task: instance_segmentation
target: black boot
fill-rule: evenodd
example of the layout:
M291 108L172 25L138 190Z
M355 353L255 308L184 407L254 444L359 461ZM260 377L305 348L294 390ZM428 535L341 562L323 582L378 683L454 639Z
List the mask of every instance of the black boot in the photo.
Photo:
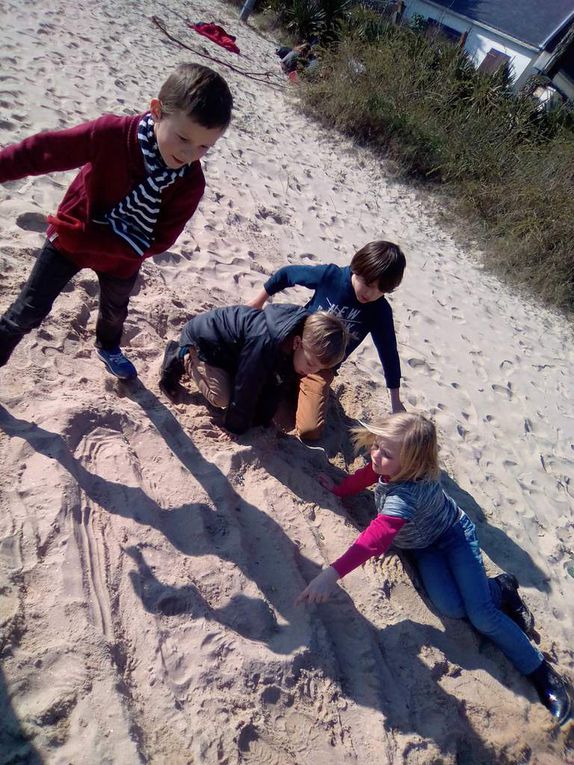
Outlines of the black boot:
M501 610L514 621L529 638L534 639L538 637L534 630L534 616L525 604L518 593L518 582L515 575L504 573L495 577L495 581L498 583L501 593Z
M565 681L556 672L546 660L543 660L540 666L533 672L527 675L537 690L540 700L548 709L559 725L563 724L571 717L571 701Z
M178 391L178 385L181 378L185 371L183 362L179 355L180 347L176 341L170 341L167 345L164 354L161 370L160 387L170 398L174 398Z

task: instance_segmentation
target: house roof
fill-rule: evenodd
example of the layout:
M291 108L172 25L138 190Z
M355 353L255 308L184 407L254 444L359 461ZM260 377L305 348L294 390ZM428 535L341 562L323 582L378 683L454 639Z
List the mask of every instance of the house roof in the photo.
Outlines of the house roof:
M440 6L473 20L489 26L523 42L533 45L538 48L547 47L562 30L570 18L574 18L574 0L430 0L431 4Z

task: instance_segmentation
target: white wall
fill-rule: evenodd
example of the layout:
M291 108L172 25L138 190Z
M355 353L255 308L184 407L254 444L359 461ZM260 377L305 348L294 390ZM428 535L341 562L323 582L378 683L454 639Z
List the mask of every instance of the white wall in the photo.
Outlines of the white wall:
M409 18L416 14L433 19L462 33L468 32L465 49L478 67L491 48L509 56L515 81L527 74L532 62L537 58L539 52L509 40L473 23L470 19L465 19L451 13L447 10L429 4L421 0L406 0L405 18Z

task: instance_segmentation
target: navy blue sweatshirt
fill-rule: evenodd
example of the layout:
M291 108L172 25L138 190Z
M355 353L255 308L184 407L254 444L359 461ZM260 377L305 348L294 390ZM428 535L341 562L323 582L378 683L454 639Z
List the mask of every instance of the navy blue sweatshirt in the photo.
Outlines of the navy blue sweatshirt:
M387 386L391 388L399 388L401 373L391 306L383 296L377 300L369 303L361 303L357 300L351 281L352 273L350 267L339 267L333 264L317 266L287 266L280 269L265 283L264 288L270 296L289 287L299 285L316 290L305 308L310 312L322 310L338 316L345 321L350 333L350 339L346 351L345 359L355 350L367 335L371 334L382 364Z

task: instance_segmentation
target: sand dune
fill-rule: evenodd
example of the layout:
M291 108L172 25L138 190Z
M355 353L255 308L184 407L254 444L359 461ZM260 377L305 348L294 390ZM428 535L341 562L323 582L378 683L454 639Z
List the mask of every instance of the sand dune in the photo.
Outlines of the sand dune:
M573 681L574 578L566 571L573 561L574 363L570 329L560 318L518 297L483 271L471 250L456 243L438 205L398 181L365 151L321 129L299 113L273 54L274 41L237 22L237 9L214 0L160 3L7 0L2 6L3 42L0 52L0 146L41 130L72 125L105 112L130 113L144 109L169 70L179 61L204 59L169 42L150 21L153 14L196 50L252 72L271 72L265 84L213 63L233 87L237 114L227 135L204 161L208 189L199 210L171 251L146 262L133 297L124 340L140 374L138 384L122 385L108 376L92 351L98 284L85 270L62 295L44 326L24 340L0 375L0 643L0 763L259 763L267 765L526 763L549 765L574 761L572 729L557 731L532 690L497 650L462 623L438 619L394 554L350 574L332 602L314 609L295 608L293 600L318 568L337 556L368 520L373 501L365 494L343 504L320 488L315 474L360 466L350 448L346 428L354 418L388 408L388 399L375 349L366 343L343 368L335 384L325 454L308 450L286 432L257 430L227 442L193 389L176 405L161 396L157 383L162 350L190 315L204 308L249 300L277 267L286 263L347 263L357 248L378 237L399 241L409 258L406 279L393 298L407 406L432 414L440 429L447 486L477 523L489 571L510 570L518 576L539 628L541 647ZM3 310L16 295L42 243L45 216L56 207L73 173L21 180L0 187L0 281ZM186 19L217 22L237 36L242 56L227 53L185 27ZM299 288L277 299L303 303L307 293Z

